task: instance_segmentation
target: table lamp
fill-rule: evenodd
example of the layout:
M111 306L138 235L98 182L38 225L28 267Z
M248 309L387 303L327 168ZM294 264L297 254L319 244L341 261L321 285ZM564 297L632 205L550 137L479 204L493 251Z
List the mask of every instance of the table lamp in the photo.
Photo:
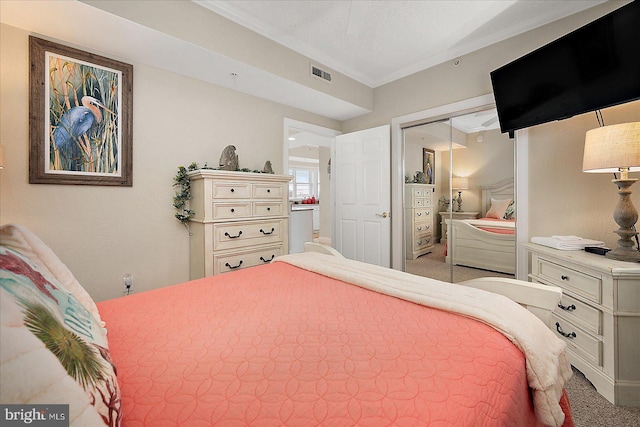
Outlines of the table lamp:
M457 204L456 212L462 212L462 201L461 194L462 190L468 189L468 177L452 177L452 187L454 190L458 190L458 196L455 200Z
M615 232L619 237L617 248L606 253L607 258L625 261L640 261L640 253L634 246L633 238L638 234L635 229L635 224L638 219L638 213L631 201L631 193L630 186L638 180L629 178L628 172L640 171L640 122L628 123L606 126L591 130L586 133L583 163L583 172L602 173L620 173L620 179L613 179L612 182L618 187L620 196L613 215L615 221L619 227Z

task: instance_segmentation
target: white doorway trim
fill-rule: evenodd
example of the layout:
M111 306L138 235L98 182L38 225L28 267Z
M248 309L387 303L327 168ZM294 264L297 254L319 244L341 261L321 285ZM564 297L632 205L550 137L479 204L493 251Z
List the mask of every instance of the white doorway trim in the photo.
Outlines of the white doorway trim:
M404 149L402 129L409 124L422 121L429 122L485 109L496 105L492 93L473 98L397 117L392 119L391 136L391 160L392 164L391 177L391 209L394 214L391 218L392 248L392 268L405 271L404 217L403 213L404 201L404 193L403 189L405 172L404 167ZM515 156L516 182L517 215L518 221L517 230L516 267L517 277L526 276L528 267L527 261L520 247L519 242L528 240L528 218L526 214L528 210L528 166L527 162L528 144L527 130L522 130L517 133Z

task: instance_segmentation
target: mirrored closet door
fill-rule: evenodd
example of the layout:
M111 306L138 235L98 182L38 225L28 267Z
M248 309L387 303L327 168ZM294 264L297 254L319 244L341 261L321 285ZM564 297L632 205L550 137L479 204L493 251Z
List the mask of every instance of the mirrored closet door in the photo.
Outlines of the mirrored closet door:
M515 219L511 211L515 212L514 189L514 142L505 135L501 135L495 108L432 121L403 128L404 150L405 190L404 199L406 272L455 283L477 277L493 276L512 277L515 271Z

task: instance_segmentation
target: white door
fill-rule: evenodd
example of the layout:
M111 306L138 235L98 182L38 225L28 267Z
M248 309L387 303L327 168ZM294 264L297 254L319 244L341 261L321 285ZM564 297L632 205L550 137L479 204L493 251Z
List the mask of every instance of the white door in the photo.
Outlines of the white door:
M335 147L335 160L332 165L335 182L335 242L334 247L347 258L390 268L391 226L390 209L390 125L385 125L377 128L336 136Z

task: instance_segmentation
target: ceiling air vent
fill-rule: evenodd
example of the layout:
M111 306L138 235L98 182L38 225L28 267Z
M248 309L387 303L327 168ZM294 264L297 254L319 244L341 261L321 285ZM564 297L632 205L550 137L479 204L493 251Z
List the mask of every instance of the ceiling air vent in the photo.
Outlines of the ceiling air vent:
M310 66L311 70L311 75L322 80L327 82L331 82L331 74L313 65Z

